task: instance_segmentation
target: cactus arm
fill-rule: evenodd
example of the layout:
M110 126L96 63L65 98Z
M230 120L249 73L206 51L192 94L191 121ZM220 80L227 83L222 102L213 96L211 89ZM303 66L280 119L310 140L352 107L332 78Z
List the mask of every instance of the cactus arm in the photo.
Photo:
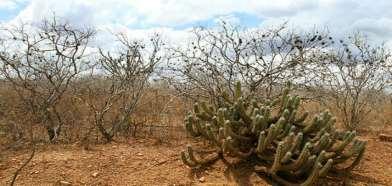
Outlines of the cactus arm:
M263 106L261 110L261 113L266 121L270 121L271 119L271 108L268 106Z
M295 176L300 176L308 172L312 167L315 164L317 156L313 155L311 156L310 156L304 164L296 171L294 173Z
M261 166L256 166L254 171L260 174L264 174L271 178L272 178L273 182L274 181L280 185L287 186L300 186L300 184L294 183L291 182L286 180L275 174L270 172L267 167Z
M308 177L305 182L304 182L299 186L313 186L317 181L319 177L319 172L322 167L322 165L318 163L316 163L311 173Z
M252 133L257 134L258 132L266 129L268 124L267 123L267 122L264 117L260 115L256 115L253 120L252 123Z
M284 154L288 152L290 152L288 151L292 148L294 141L295 135L293 131L292 133L291 133L287 136L286 137L283 142L284 142L284 147L283 152Z
M221 97L222 95L222 97L224 100L225 101L229 104L233 104L233 102L230 98L230 97L226 91L223 91Z
M275 158L272 166L270 170L271 173L275 174L279 169L281 165L281 161L284 155L283 152L284 146L284 142L280 142L278 145L275 155Z
M213 109L208 106L206 102L201 102L201 109L210 117L212 117L214 114Z
M342 171L346 171L344 172L350 171L356 166L359 164L363 156L364 155L366 142L363 142L363 148L361 148L357 155L355 159L350 166L347 167L342 169Z
M283 127L282 133L277 137L280 139L281 139L285 137L291 132L295 130L295 126L290 125L292 124L286 123Z
M319 173L319 177L325 177L330 169L332 168L333 164L333 159L328 159L327 163L323 166Z
M203 166L207 164L209 164L219 159L220 157L219 152L217 153L215 153L205 158L201 159L197 159L194 154L194 152L191 146L189 145L187 145L187 147L186 151L182 151L181 154L181 158L184 163L190 167L198 167Z
M265 133L265 131L261 131L263 132L260 132L258 140L258 144L256 148L256 152L258 153L262 153L264 151L263 147L263 143L264 144L267 137Z
M300 146L303 140L303 133L301 132L299 132L295 138L292 146L289 151L293 152L297 152L296 151Z
M246 158L252 155L254 151L255 150L251 149L247 152L243 152L241 151L233 145L233 139L229 137L225 140L225 148L227 148L227 149L230 153L234 153L233 154L242 158Z
M344 150L344 149L354 138L356 134L354 133L356 132L347 132L344 137L342 142L335 146L330 149L330 151L332 151L338 153Z
M235 106L239 113L241 118L242 118L242 119L246 124L250 124L252 123L252 119L251 118L246 112L245 107L244 109L244 104L242 99L239 99L235 105Z
M213 142L215 145L219 147L221 145L221 141L218 133L216 136L216 133L212 132L214 131L212 130L210 125L209 125L207 126L206 127L206 134L209 140Z
M296 119L297 111L295 108L293 111L292 110L288 118L288 122L290 123L294 123Z
M289 88L285 88L282 93L282 95L280 99L280 103L281 111L283 111L284 107L285 109L289 98L289 93L290 89Z
M289 150L289 153L288 151L282 159L281 162L283 164L288 163L291 159L293 155L293 152L292 154Z
M201 113L196 113L196 116L206 121L211 121L212 120L212 116L210 116L204 111L199 112Z
M220 108L218 111L217 116L217 121L219 126L224 126L225 121L225 117L224 115L225 109Z
M311 132L317 128L320 122L320 120L319 116L318 116L314 118L312 122L303 129L303 133L306 134L310 133Z
M203 120L210 121L212 120L212 114L211 116L204 111L204 110L200 108L199 103L195 103L194 106L193 110L194 110L195 115L199 118Z
M335 163L339 163L343 162L348 159L355 156L356 155L360 155L365 147L366 142L361 142L357 140L355 140L350 150L343 152L340 156L336 158Z
M300 116L302 117L300 117L294 121L294 125L305 127L304 126L303 122L305 121L309 114L309 112L305 112Z
M313 143L315 143L320 140L320 139L326 132L326 130L324 129L322 129L318 131L314 137L309 140Z
M329 133L325 133L320 139L320 140L317 141L313 148L312 152L313 154L317 154L322 151L326 149L329 146L330 142L330 137Z
M322 165L318 163L313 168L311 173L304 182L300 183L294 183L286 180L277 175L272 169L269 169L263 166L256 166L255 169L256 172L266 174L272 178L273 180L281 185L288 186L311 186L315 184L320 176L320 171L323 170L327 170L327 165L323 167ZM328 166L330 165L329 163Z
M263 173L266 174L271 177L275 181L281 185L288 186L312 186L316 183L320 176L320 175L323 176L323 175L330 167L332 163L329 160L328 163L326 165L322 166L321 164L317 163L313 168L311 173L304 182L300 183L294 183L286 180L277 175L275 172L273 172L267 168L262 166L259 166L255 167L255 171L259 173Z
M187 132L188 132L192 135L190 136L197 137L201 135L199 131L199 127L196 127L196 130L194 126L195 126L195 122L192 117L193 116L188 116L185 120L185 125Z
M194 162L190 161L188 157L187 156L185 151L182 151L181 154L181 158L184 164L190 167L195 167L198 165Z
M218 141L222 142L224 140L225 136L224 128L222 127L220 127L218 133Z
M268 147L266 146L270 145L273 140L274 140L276 132L275 132L277 129L273 123L269 128L267 136L260 148L258 148L259 153L260 152L262 152Z
M279 134L283 132L284 130L285 125L286 127L287 121L284 117L281 117L277 122L275 125L276 127L275 133L275 137L279 136L278 135L282 138L283 137L285 136L279 135Z
M296 171L302 166L304 165L304 164L310 156L310 153L309 148L310 144L306 145L305 146L302 150L299 156L296 160L289 164L282 166L282 170L291 171L291 170Z
M238 81L237 83L236 81L235 88L234 96L235 100L241 99L240 98L242 95L241 87L241 83Z
M232 125L229 123L231 123L230 121L226 121L224 128L224 132L226 137L231 137L237 140L238 140L242 141L247 142L251 140L251 138L237 134L233 132L230 125Z

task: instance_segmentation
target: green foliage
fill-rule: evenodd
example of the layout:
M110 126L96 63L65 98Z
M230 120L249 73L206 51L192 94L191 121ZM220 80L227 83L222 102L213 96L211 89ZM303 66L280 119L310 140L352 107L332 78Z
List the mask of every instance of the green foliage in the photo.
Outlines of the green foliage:
M185 119L186 130L194 137L207 140L217 148L216 153L206 158L198 158L190 145L181 154L183 162L190 167L200 167L213 162L221 158L232 157L250 160L255 160L255 170L267 175L279 184L288 185L315 185L320 178L327 176L330 172L349 171L355 167L360 161L365 149L365 142L355 139L356 132L350 131L345 132L337 131L334 126L335 120L327 110L309 119L307 112L301 114L299 109L301 100L298 96L289 95L289 88L285 89L280 98L267 102L260 103L251 98L245 98L241 96L241 84L237 83L234 99L225 96L225 102L222 107L216 108L205 103L196 103L192 112Z

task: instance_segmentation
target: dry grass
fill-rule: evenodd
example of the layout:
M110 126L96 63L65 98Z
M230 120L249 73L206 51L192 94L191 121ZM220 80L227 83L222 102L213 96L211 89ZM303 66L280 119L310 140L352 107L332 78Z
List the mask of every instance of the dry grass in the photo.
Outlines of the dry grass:
M79 141L85 134L90 125L87 111L84 105L76 101L69 94L60 105L68 122L63 131L59 144L48 144L44 129L39 125L35 124L34 133L39 143L36 155L19 176L17 180L17 185L59 185L61 181L72 183L72 185L222 185L268 185L263 179L253 173L246 164L239 165L235 168L227 168L221 161L207 170L192 173L179 159L179 153L184 147L186 143L196 143L187 138L182 126L183 119L191 104L184 103L183 99L176 97L171 91L163 89L150 89L145 92L138 108L133 115L133 119L138 125L136 136L132 137L128 134L119 134L115 142L108 144L102 144L101 137L97 130L90 134L91 142L90 150L86 150L81 147ZM356 185L389 185L392 181L392 170L390 166L392 162L392 143L378 141L377 135L381 132L392 134L392 106L388 101L373 111L361 129L360 137L368 142L367 150L363 161L350 176L332 179L328 183L334 185L341 185L349 183ZM26 158L29 153L28 144L15 148L11 148L1 153L0 166L0 185L9 183L12 174ZM12 114L5 114L1 121L2 129L7 128L9 123L15 123L21 126L33 123L18 123L23 118L16 109ZM9 109L18 104L17 98L8 89L0 91L5 106L1 109ZM304 103L304 107L312 113L320 112L323 108L319 104L312 102ZM3 133L1 138L2 146L6 147L13 141L7 133ZM332 109L332 111L339 117L339 113Z

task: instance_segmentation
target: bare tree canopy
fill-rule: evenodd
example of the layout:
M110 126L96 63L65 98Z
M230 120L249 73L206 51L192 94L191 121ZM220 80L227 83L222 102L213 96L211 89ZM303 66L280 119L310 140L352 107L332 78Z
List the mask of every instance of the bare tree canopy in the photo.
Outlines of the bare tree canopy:
M90 109L94 119L92 126L96 127L109 143L115 135L119 128L128 126L131 121L131 116L136 108L139 101L145 89L148 85L150 76L152 75L158 62L160 62L161 58L159 53L163 44L159 35L152 36L148 43L132 40L123 34L117 34L116 36L121 46L119 50L113 53L104 51L104 49L99 49L98 59L91 71L90 76L87 76L87 83L81 84L81 89L87 89L87 98L85 98L86 92L80 92L80 100L84 101ZM121 107L120 108L114 107L114 104ZM109 117L110 113L115 116ZM97 96L101 99L96 100ZM96 68L96 73L93 72ZM109 129L107 127L109 122Z
M194 38L187 47L171 48L172 55L170 59L167 67L173 76L169 77L181 94L195 98L198 97L205 97L212 98L215 103L222 92L227 91L232 94L234 92L233 88L236 81L241 81L251 94L260 94L261 97L272 97L274 88L279 87L287 81L301 76L299 67L305 64L309 59L309 54L324 48L329 44L331 39L324 34L316 32L305 34L296 33L287 29L285 24L276 28L265 30L258 29L254 30L241 29L240 27L231 25L223 22L221 27L213 29L197 28L193 31Z
M342 112L343 116L342 120L346 127L352 129L357 128L368 115L379 103L377 97L384 94L385 89L390 80L386 72L390 55L389 51L383 45L372 47L366 39L366 38L359 34L356 34L352 37L350 37L346 40L341 40L334 45L329 49L319 54L314 60L313 65L310 65L311 69L309 73L315 80L309 83L320 91L314 92L323 94L323 101L332 101L333 105Z
M30 112L35 116L38 123L42 123L48 131L49 139L53 140L59 135L63 122L56 106L69 86L71 82L80 71L83 61L84 54L89 42L96 32L91 29L77 28L68 23L59 21L56 17L50 20L44 20L41 25L23 24L10 27L5 27L1 29L4 36L1 41L0 57L1 75L9 81Z

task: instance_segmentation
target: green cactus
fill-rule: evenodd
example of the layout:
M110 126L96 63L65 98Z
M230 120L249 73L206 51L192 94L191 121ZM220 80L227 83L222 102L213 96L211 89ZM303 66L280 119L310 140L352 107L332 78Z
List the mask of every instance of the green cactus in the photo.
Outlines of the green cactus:
M241 83L236 83L233 99L227 93L222 96L226 102L220 108L213 107L204 102L194 105L193 112L188 115L185 120L185 127L191 136L204 139L212 144L217 149L215 154L202 158L196 155L191 146L181 153L181 157L185 164L191 167L199 167L204 166L226 156L233 156L240 159L253 160L258 159L255 163L255 170L268 176L278 183L284 185L297 185L304 186L315 185L322 178L328 176L331 171L349 171L359 164L365 150L366 143L355 139L356 134L353 130L345 133L336 130L334 126L336 120L327 110L308 120L309 112L300 113L299 108L301 100L298 96L291 96L288 87L284 90L280 98L259 103L251 97L244 98L241 89Z

